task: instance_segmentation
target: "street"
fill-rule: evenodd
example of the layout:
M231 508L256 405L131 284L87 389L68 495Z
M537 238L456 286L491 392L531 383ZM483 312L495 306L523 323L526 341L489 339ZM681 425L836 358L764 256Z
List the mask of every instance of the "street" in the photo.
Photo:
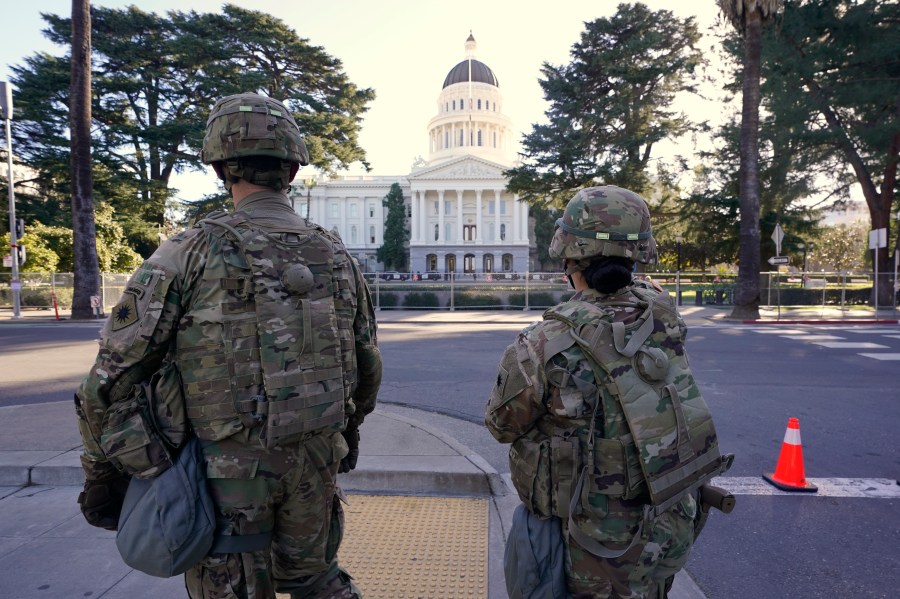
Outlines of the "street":
M807 478L896 480L900 473L896 431L900 418L900 327L865 325L752 326L712 324L690 328L687 346L695 376L715 416L722 450L737 455L728 477L755 480L774 469L789 416L799 418ZM814 495L742 494L731 516L714 513L696 546L686 569L708 597L715 599L853 597L894 597L900 585L900 511L897 498L850 497L820 492ZM380 400L385 411L424 410L417 416L468 446L502 473L508 471L505 448L494 441L481 424L483 409L503 350L522 326L517 324L415 323L387 320L378 329L386 369ZM0 406L67 400L93 360L100 323L49 323L0 325Z

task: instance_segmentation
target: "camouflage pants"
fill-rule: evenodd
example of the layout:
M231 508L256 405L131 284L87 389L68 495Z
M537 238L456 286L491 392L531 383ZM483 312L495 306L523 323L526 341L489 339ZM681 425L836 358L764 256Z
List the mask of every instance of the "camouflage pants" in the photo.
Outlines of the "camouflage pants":
M585 550L566 534L566 573L568 590L574 599L663 599L670 588L674 576L684 565L688 558L694 537L693 523L697 507L693 497L689 496L660 516L653 524L649 532L645 531L646 542L637 544L618 559L599 558ZM600 526L607 525L606 534L591 534L611 549L623 549L627 547L641 519L641 509L609 509ZM568 529L568 522L564 520L564 529Z
M340 504L342 495L335 482L339 460L348 452L341 433L320 435L299 444L268 451L260 447L257 441L245 441L235 437L216 442L204 442L209 487L216 505L220 528L237 535L249 535L273 531L271 549L239 554L211 554L185 574L186 588L191 599L273 599L276 592L317 599L351 599L359 596L347 573L338 567L336 556L343 530L343 511Z

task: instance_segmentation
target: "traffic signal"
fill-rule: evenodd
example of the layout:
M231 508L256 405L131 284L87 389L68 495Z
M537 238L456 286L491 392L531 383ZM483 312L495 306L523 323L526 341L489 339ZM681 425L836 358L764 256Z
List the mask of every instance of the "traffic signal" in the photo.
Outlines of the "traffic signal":
M5 82L0 82L0 119L5 120L12 119L13 106L12 101L12 89L9 83Z
M18 245L17 250L18 248L18 266L24 266L26 259L26 247L22 245Z
M15 227L17 240L23 237L25 233L25 224L24 219L16 219Z

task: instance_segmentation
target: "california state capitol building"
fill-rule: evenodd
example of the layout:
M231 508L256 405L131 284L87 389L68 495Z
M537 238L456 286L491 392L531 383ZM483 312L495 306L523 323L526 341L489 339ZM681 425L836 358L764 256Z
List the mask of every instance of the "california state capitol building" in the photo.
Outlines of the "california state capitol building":
M533 271L529 230L529 205L505 190L507 180L502 173L515 164L514 133L511 120L503 113L503 100L497 76L486 64L476 59L476 42L471 32L465 43L465 58L448 71L436 101L436 114L427 122L428 159L417 159L408 174L395 176L353 176L318 179L312 184L294 186L291 196L296 210L317 224L337 232L365 272L383 271L383 265L377 262L376 253L381 244L388 210L381 204L394 182L402 188L406 210L406 227L409 232L409 271L413 273L435 273L479 274Z

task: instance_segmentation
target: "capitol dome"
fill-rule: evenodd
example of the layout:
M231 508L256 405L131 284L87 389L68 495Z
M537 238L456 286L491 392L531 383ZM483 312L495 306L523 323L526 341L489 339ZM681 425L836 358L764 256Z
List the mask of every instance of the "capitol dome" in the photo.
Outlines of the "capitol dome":
M450 70L445 78L437 103L438 113L428 123L429 139L429 163L466 155L475 155L506 166L512 163L512 146L513 134L510 120L503 112L503 100L499 87L498 79L491 68L475 58L476 42L471 31L465 43L465 58Z

